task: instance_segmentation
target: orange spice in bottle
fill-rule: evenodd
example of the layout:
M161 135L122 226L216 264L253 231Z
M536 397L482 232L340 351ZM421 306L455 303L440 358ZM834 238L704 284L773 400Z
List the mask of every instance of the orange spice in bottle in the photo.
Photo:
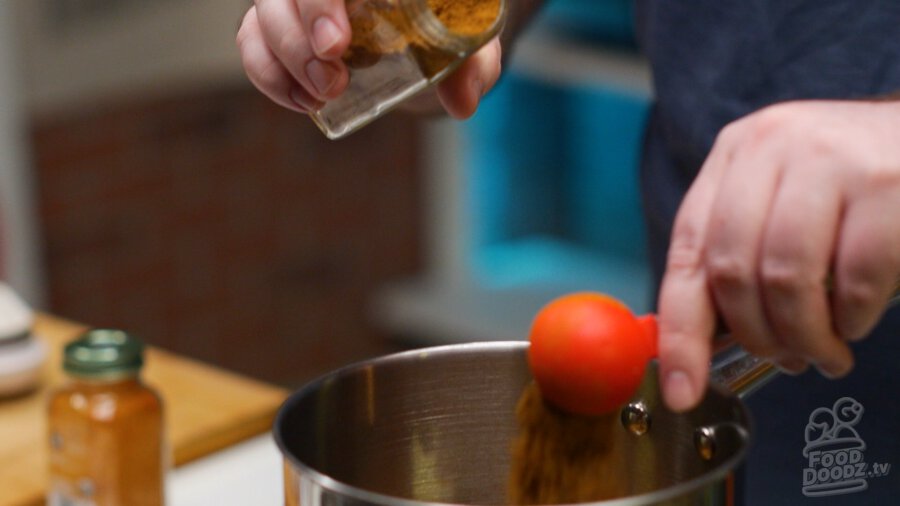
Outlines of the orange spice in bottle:
M160 506L164 504L164 481L166 466L163 425L163 408L161 399L153 390L142 382L139 376L143 361L143 345L127 333L114 330L91 330L65 347L63 367L70 377L70 382L53 393L48 405L48 421L50 449L47 502L48 506Z
M349 0L346 4L352 35L350 46L343 56L350 74L349 86L341 96L326 103L324 107L311 113L311 117L330 139L341 138L385 113L399 103L444 78L464 60L498 34L505 18L507 0Z

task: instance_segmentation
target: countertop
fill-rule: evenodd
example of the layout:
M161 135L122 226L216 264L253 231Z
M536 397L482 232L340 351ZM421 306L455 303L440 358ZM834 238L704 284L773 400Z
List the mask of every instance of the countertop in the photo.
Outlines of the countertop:
M282 459L270 432L229 447L176 469L169 474L167 481L167 506L280 506L284 504Z
M144 379L161 393L165 403L166 427L175 467L220 452L215 456L196 463L201 468L227 452L220 451L269 431L275 414L287 395L287 391L152 347L147 349ZM60 364L63 345L86 330L85 326L40 313L36 318L33 333L49 345L49 358L44 368L42 387L36 392L14 399L0 401L0 506L26 506L43 504L46 478L46 428L45 405L49 390L65 380ZM178 469L172 473L174 485L181 482L197 483L178 476L192 474L186 467L184 474ZM189 491L192 487L176 486L176 490ZM269 444L267 453L271 461L272 448ZM180 504L192 504L190 500L180 500Z

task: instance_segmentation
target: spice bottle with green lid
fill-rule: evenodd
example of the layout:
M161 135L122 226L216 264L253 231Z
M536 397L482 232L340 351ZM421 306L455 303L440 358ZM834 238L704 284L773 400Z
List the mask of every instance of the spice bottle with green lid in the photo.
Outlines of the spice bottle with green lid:
M48 506L159 506L164 504L164 480L167 462L163 423L163 404L159 395L141 380L140 373L143 363L143 344L133 336L118 330L96 329L87 332L65 347L63 367L70 380L51 394L48 407L49 471L47 502Z
M346 4L352 35L350 46L342 58L349 70L349 85L342 94L310 114L314 121L330 139L341 138L380 116L396 105L444 78L469 56L483 46L499 33L505 19L507 0L348 0Z

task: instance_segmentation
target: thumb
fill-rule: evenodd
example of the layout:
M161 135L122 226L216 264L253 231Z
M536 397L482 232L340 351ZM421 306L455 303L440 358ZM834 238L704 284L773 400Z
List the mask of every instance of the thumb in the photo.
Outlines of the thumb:
M502 64L502 50L499 38L496 38L470 57L453 73L438 85L438 96L442 105L449 115L457 119L466 119L475 113L482 97L494 86L500 76Z

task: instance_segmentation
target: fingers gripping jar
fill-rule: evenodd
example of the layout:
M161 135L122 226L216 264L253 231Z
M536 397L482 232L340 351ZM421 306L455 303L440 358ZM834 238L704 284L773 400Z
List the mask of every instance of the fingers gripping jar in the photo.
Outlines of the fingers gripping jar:
M329 138L338 139L365 125L409 97L444 78L468 57L498 34L505 18L507 0L347 0L346 5L352 32L351 45L342 57L349 70L349 84L343 94L310 114L314 121Z

